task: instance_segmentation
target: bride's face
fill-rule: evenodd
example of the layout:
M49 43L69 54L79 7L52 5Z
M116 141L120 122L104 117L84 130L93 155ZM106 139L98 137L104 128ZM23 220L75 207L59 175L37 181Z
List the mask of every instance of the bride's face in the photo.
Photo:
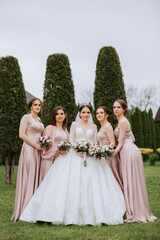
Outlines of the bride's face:
M89 108L85 107L84 107L79 114L80 114L81 119L85 121L87 121L90 117L91 113Z

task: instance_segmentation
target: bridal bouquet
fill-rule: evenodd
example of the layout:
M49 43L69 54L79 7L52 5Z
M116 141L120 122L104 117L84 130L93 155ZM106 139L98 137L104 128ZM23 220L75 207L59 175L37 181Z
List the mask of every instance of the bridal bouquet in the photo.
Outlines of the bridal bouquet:
M57 148L60 150L65 151L69 151L69 150L72 146L70 142L66 141L61 141L57 144Z
M91 144L89 141L85 140L81 140L77 142L76 143L73 147L75 150L75 151L80 152L84 152L85 153L83 158L84 160L84 165L86 168L87 164L86 158L88 151L89 153L89 148Z
M46 148L52 145L52 140L50 136L49 137L43 136L42 135L39 139L39 143L41 147L46 147ZM43 150L43 155L45 152L45 150Z

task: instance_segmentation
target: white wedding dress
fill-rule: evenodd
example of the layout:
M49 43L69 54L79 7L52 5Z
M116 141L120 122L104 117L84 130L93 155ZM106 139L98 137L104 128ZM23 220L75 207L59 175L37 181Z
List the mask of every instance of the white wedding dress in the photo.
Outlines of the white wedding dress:
M84 161L73 149L64 156L60 155L55 161L41 184L26 207L19 220L30 222L42 221L47 222L52 222L52 224L64 224L66 225L71 224L84 225L88 224L93 225L100 225L103 223L110 225L121 224L123 223L123 216L126 209L123 195L119 186L115 179L109 166L104 159L100 160L91 157L87 157L87 167L84 166L83 161ZM74 143L79 140L86 139L92 142L96 142L96 138L97 130L95 124L90 124L85 133L79 122L73 122L71 127L70 138L71 143Z

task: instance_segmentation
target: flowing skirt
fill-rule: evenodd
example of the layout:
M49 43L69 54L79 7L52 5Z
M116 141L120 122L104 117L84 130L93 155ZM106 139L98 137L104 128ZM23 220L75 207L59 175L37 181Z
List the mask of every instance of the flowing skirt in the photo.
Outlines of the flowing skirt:
M100 160L89 157L87 159L87 167L84 166L83 161L73 149L64 156L60 155L55 161L41 184L35 193L22 214L19 220L30 222L42 221L47 222L52 222L52 224L64 224L66 225L71 224L84 225L88 224L93 225L100 225L103 223L110 225L121 224L123 223L123 217L126 209L123 194L117 182L114 177L109 165L108 165L104 159Z
M40 151L31 146L24 142L22 148L19 162L16 187L15 200L15 205L13 214L11 220L16 221L18 220L20 216L23 211L39 185L39 176L40 162L41 156Z
M124 193L126 208L125 221L130 222L142 222L153 221L157 218L152 214L149 204L146 186L144 173L143 162L141 154L139 148L129 139L127 140L126 140L120 153L121 163L122 177L123 181Z

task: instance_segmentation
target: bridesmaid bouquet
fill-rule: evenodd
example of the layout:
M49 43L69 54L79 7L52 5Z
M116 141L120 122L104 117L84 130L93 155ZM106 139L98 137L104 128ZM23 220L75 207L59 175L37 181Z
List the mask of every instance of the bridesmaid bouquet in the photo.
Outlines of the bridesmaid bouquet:
M39 143L41 147L46 147L46 148L52 145L52 140L50 136L49 137L43 136L42 135L39 139ZM43 150L43 155L45 152L45 150Z
M89 148L91 144L89 141L85 140L81 140L77 142L76 143L73 147L75 150L75 151L80 152L84 152L85 153L83 158L84 162L84 166L86 167L87 166L87 162L86 158L88 151L89 153Z
M57 148L60 150L65 151L69 151L69 150L72 146L70 142L66 141L60 141L59 143L58 141Z
M103 156L102 157L108 158L112 156L113 155L115 151L112 145L112 144L108 145L103 145L102 148L103 155L102 153Z
M91 146L90 147L88 152L89 156L93 157L98 158L104 157L104 153L101 145L95 144Z
M89 156L97 158L102 158L100 157L108 158L113 155L114 151L115 151L112 145L111 144L109 145L102 145L104 146L96 144L94 145L92 145L89 149Z

